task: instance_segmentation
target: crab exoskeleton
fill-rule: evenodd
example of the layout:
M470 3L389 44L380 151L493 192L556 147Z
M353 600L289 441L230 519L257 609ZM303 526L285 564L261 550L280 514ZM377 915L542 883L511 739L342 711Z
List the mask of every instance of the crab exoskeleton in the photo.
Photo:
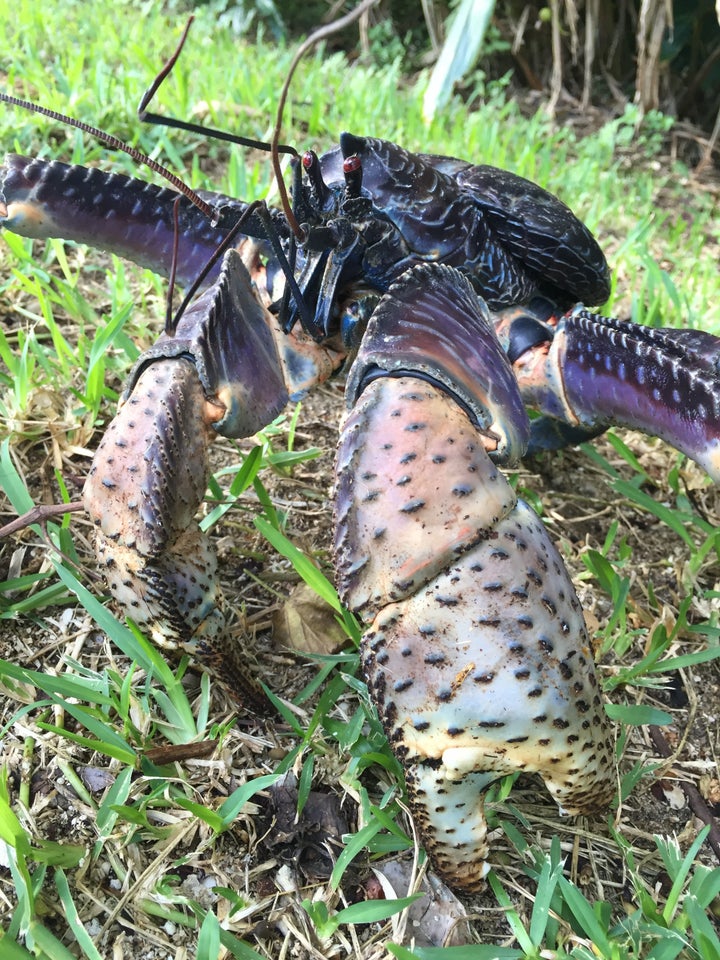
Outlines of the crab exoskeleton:
M482 792L500 775L520 771L539 774L564 811L587 814L606 807L615 789L613 746L581 609L569 575L541 520L516 494L492 458L512 459L522 452L527 436L527 420L509 364L496 339L488 315L461 276L446 268L420 267L393 285L373 316L347 387L352 410L344 427L337 460L337 565L341 596L369 625L361 650L364 673L392 747L405 765L412 808L434 865L450 884L468 890L478 889L486 869L487 844ZM437 362L434 377L427 372L429 356ZM475 343L469 358L462 346Z

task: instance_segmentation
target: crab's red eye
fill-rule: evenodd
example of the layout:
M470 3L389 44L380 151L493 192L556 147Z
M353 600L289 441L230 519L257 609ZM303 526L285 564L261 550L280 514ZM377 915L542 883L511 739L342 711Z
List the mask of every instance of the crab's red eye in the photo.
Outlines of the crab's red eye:
M352 156L345 158L343 162L343 173L348 174L358 171L361 167L361 161L359 155L352 155Z
M316 154L312 151L306 151L302 157L302 164L305 170L310 170L314 165L317 159Z

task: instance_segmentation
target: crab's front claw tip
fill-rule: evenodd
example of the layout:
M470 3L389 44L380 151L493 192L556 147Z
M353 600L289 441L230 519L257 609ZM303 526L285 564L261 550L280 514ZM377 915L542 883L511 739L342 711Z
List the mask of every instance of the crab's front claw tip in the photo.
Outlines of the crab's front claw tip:
M415 764L406 770L406 785L414 818L434 867L448 884L469 894L481 891L490 868L487 858L490 850L487 838L488 827L484 812L483 793L489 784L489 778L483 774L469 774L459 784L448 781L444 768L438 770L429 764ZM450 797L453 809L462 811L462 817L445 816Z
M409 784L410 799L435 864L450 884L465 887L481 880L478 871L486 856L482 791L491 781L511 772L538 773L559 805L570 813L591 813L610 803L615 791L613 744L580 608L567 572L543 525L526 504L518 503L487 537L456 558L448 558L446 569L409 598L385 606L376 616L361 648L364 673L391 743L412 772Z
M162 647L186 651L196 656L199 641L207 642L223 633L225 619L221 609L222 599L216 581L216 563L214 553L206 536L196 526L191 528L168 549L155 556L143 556L132 544L126 545L106 536L98 529L95 544L96 553L112 596L126 613Z

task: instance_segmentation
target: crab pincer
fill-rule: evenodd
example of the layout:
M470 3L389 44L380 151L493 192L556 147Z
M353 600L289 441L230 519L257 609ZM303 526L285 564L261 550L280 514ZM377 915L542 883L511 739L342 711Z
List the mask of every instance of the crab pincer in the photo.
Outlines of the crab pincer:
M592 813L608 805L615 788L613 744L580 607L568 573L541 520L516 495L496 463L514 461L523 454L530 429L511 367L495 336L487 310L456 269L425 264L407 272L391 286L372 317L348 382L349 415L343 429L336 467L336 558L340 596L368 624L360 652L366 679L392 747L405 766L410 802L434 868L452 885L470 892L479 888L487 871L487 828L482 794L491 781L514 771L539 774L564 812Z
M216 579L216 556L195 518L209 479L209 445L216 434L234 437L250 437L280 413L288 401L281 365L265 312L256 299L249 276L236 250L227 252L219 279L189 307L172 335L164 335L138 360L117 414L100 443L84 488L84 502L96 528L96 552L112 593L124 610L162 646L183 647L245 698L257 696L249 680L241 649L227 634L222 596Z

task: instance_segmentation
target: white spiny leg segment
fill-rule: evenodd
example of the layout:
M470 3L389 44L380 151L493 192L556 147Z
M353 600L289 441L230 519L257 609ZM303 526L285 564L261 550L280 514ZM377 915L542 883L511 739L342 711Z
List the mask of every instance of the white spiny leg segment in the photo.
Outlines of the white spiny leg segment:
M487 824L484 813L483 792L493 778L481 773L466 774L460 781L453 781L446 766L426 762L408 766L406 770L406 783L415 822L423 837L428 853L436 870L456 886L468 892L479 890L489 869L486 859L489 851L487 840Z

